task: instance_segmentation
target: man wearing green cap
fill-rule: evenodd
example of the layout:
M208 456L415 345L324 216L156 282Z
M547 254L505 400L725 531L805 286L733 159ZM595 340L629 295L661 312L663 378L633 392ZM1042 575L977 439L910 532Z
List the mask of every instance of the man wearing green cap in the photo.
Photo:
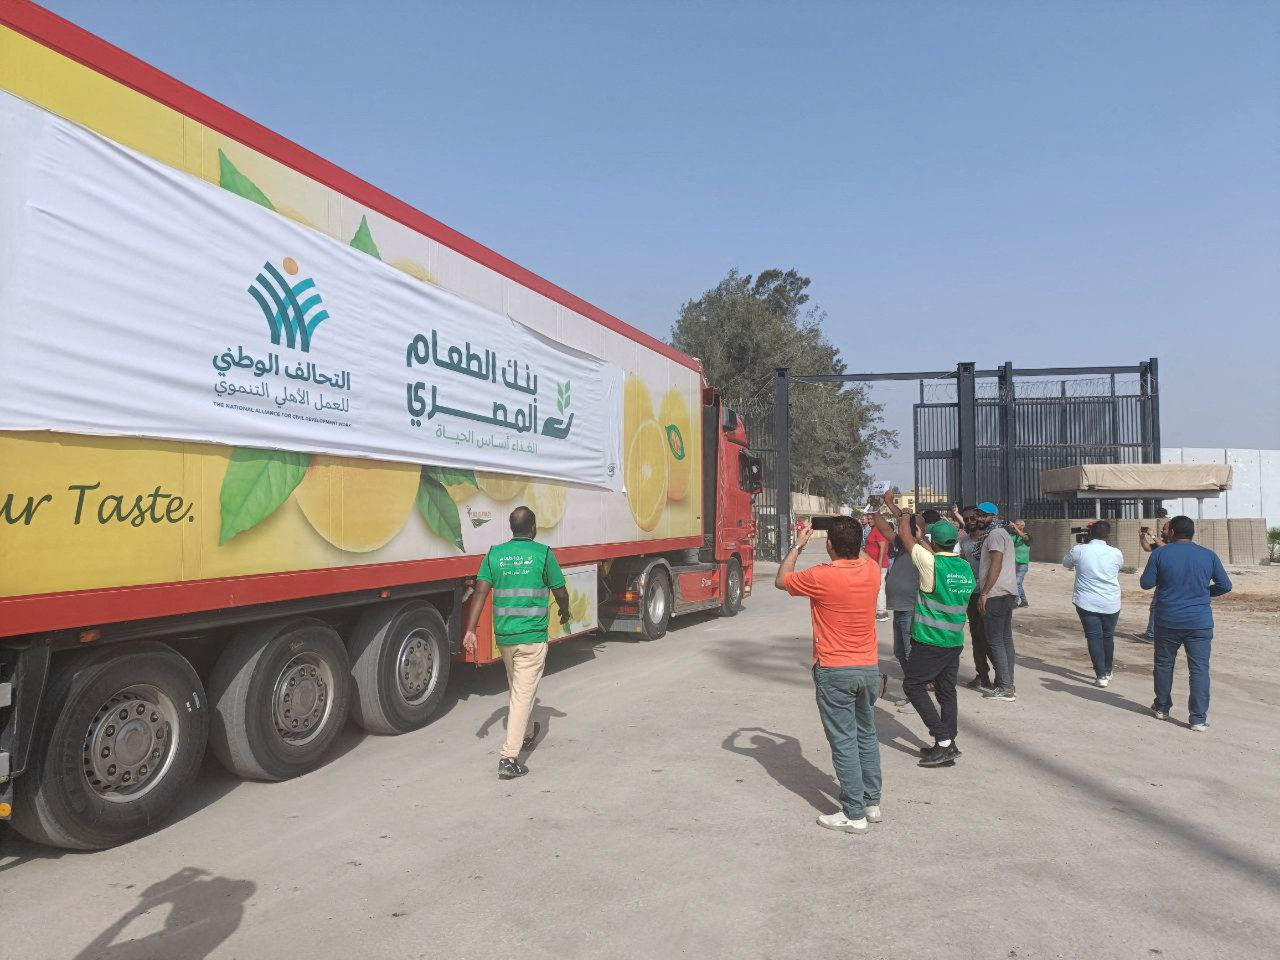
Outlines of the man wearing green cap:
M934 745L925 749L918 765L926 767L951 766L960 755L956 742L957 716L956 682L969 600L975 588L975 579L969 563L955 551L958 529L951 523L940 520L926 527L926 543L917 541L911 518L896 505L896 495L890 490L884 500L897 521L897 533L919 571L919 585L904 690L934 739ZM883 532L891 529L885 517L875 514L874 521ZM936 708L927 688L932 683L938 701Z

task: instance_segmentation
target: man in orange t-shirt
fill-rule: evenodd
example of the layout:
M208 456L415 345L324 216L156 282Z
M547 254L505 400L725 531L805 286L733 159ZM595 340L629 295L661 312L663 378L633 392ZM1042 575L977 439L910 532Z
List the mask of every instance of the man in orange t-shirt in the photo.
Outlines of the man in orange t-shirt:
M841 786L841 811L818 817L819 825L844 832L865 832L868 822L880 822L881 764L873 707L880 687L875 616L881 577L879 564L861 554L863 527L851 517L835 517L828 532L827 549L831 562L795 572L797 560L813 534L807 530L783 560L774 585L794 596L810 598L813 635L814 679L820 716L832 751L835 770Z

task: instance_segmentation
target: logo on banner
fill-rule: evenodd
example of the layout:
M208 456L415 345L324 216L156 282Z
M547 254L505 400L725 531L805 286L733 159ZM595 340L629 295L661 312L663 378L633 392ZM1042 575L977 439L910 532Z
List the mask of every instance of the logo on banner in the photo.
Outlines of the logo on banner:
M677 425L673 424L669 424L665 427L668 446L672 455L675 460L680 461L684 460L686 455L686 450L682 435Z
M287 279L283 274L294 277L299 273L299 266L292 257L285 257L281 265L283 272L270 262L266 262L247 292L257 302L268 324L272 345L281 345L283 339L285 346L310 353L311 340L318 326L329 317L313 278L294 281Z
M323 363L270 351L264 355L257 350L247 351L242 344L214 356L211 363L219 378L213 383L214 405L240 412L302 420L350 428L352 373L347 369L326 369ZM285 256L278 266L266 261L247 292L259 306L266 321L272 346L284 346L309 355L317 329L329 316L313 278L299 277L300 269L296 259Z

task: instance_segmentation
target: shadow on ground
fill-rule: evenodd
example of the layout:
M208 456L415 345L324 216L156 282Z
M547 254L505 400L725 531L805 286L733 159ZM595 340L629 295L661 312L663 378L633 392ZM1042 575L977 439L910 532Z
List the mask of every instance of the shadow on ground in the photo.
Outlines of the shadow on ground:
M239 777L230 773L209 753L205 758L200 772L161 829L169 829L217 802L244 783ZM0 873L16 868L27 862L39 860L56 860L65 857L93 856L94 851L66 850L30 842L7 826L0 826ZM326 765L348 752L364 739L365 734L349 726L335 743Z
M75 956L74 960L203 960L237 930L243 920L246 904L256 891L256 884L247 880L232 880L195 867L187 867L143 891L132 908L97 936ZM167 908L163 929L138 937L120 940L134 922Z
M796 738L757 727L738 728L726 737L722 744L723 749L755 760L773 780L809 804L820 813L830 813L838 809L839 787L832 775L823 771L803 756L801 745ZM749 745L741 740L749 733Z
M566 718L568 714L553 707L543 705L540 698L535 698L531 714L533 722L537 725L536 739L527 752L531 755L543 741L550 735L553 718ZM478 739L487 738L495 725L501 724L499 728L504 738L507 724L508 706L504 705L496 709L477 730L476 735Z

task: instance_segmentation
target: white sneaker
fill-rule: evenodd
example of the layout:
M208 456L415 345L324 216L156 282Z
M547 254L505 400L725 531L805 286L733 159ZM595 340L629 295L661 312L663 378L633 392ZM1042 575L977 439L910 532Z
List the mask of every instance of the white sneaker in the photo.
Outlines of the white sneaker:
M879 805L868 805L866 808L866 820L870 823L880 823L883 819Z
M1107 687L1110 681L1110 677L1108 676L1096 677L1095 683L1098 687L1103 688Z
M1209 727L1208 722L1190 725L1190 730L1197 732L1207 732Z
M849 820L841 810L831 814L821 815L816 819L819 825L829 829L849 833L858 833L865 832L868 828L867 818L856 820Z
M1169 713L1160 710L1153 706L1152 711L1156 719L1163 720L1169 720Z

